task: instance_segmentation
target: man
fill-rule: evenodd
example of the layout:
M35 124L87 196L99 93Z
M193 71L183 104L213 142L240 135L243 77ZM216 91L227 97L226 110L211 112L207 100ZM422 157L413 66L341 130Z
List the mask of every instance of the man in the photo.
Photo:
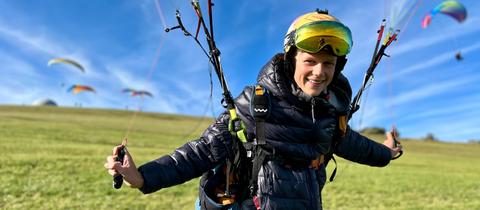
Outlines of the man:
M171 154L145 164L137 169L128 151L123 165L114 161L118 147L114 147L114 155L108 157L105 166L111 175L119 173L131 187L138 188L144 193L149 193L184 182L204 174L200 184L199 208L208 209L321 209L321 191L326 181L325 160L330 158L332 153L352 161L372 166L385 166L401 149L401 145L395 146L392 135L388 132L386 141L382 144L377 143L350 129L346 124L351 96L351 87L341 72L347 60L346 56L352 47L351 31L337 19L324 11L316 11L299 16L291 25L286 35L283 54L275 55L260 71L257 81L269 94L269 113L262 125L262 131L256 129L258 125L251 111L251 107L254 88L248 87L234 100L239 117L246 126L247 139L251 142L260 142L257 132L264 132L265 145L253 144L253 151L258 151L246 162L254 164L249 172L253 174L249 187L237 185L232 195L224 195L225 182L222 177L226 176L224 169L226 158L230 156L234 139L228 129L229 113L223 113L203 134L200 139L189 142L176 150ZM236 174L231 178L240 177L250 177L246 174ZM244 194L246 190L252 192ZM260 167L255 169L257 163Z

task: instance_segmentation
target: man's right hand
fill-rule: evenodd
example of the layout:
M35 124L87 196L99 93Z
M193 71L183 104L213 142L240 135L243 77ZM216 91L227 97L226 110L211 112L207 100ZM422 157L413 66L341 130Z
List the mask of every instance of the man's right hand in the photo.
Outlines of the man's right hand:
M138 171L132 158L126 147L125 148L125 154L123 163L118 162L120 161L115 161L116 156L117 158L117 153L122 145L119 145L113 148L113 155L107 156L107 161L104 165L110 175L114 176L116 174L121 174L123 178L127 185L133 188L140 188L143 186L144 182L143 178L139 171Z

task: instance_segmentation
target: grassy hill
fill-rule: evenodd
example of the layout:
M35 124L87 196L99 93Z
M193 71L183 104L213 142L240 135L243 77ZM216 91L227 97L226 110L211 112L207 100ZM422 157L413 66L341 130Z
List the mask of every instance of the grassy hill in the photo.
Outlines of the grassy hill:
M0 209L192 209L197 195L198 179L148 195L144 195L138 191L124 187L119 190L112 189L111 185L112 179L103 168L106 156L110 154L113 146L119 144L129 129L129 150L134 156L137 165L169 153L189 140L198 137L212 120L183 116L148 113L137 113L124 111L46 107L32 107L0 106L0 148L2 152L0 156ZM338 171L335 181L327 184L323 192L324 209L480 209L480 144L459 144L403 140L405 151L404 157L394 161L387 168L376 168L355 164L338 158ZM371 136L380 141L383 136ZM334 164L329 164L329 172L334 168Z

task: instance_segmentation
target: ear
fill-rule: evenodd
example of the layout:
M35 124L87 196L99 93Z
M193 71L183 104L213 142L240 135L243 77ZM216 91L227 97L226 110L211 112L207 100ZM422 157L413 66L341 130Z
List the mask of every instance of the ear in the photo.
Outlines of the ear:
M346 56L341 56L337 58L336 67L335 71L341 72L344 68L344 66L345 66L348 59L347 60Z
M340 56L338 57L337 58L337 63L336 61L335 71L333 79L334 81L337 78L340 73L344 68L344 66L345 66L348 59L347 60L346 56Z
M289 49L291 50L285 54L284 55L284 70L288 78L293 78L294 73L295 69L295 57L297 50L295 46L293 46Z

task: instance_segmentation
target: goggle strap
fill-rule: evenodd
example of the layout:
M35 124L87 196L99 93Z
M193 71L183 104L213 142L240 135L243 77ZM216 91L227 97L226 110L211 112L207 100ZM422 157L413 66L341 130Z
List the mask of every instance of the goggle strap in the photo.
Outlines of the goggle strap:
M291 46L290 47L295 45L295 34L296 30L294 30L292 31L286 35L287 42L286 42L284 47L286 48L287 46Z

